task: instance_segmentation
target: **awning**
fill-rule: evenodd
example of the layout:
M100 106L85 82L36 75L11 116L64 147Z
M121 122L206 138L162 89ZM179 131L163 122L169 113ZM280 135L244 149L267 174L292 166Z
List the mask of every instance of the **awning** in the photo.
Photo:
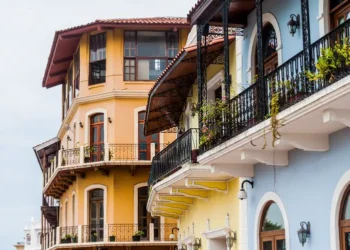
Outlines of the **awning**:
M197 45L193 45L184 48L175 58L169 66L165 70L158 79L149 94L148 102L146 112L146 117L144 131L145 135L149 135L166 130L167 129L178 126L181 114L184 112L187 98L192 95L192 86L196 80L197 76ZM223 47L224 45L223 38L217 38L219 39L212 40L207 47L207 60L206 64L208 65L216 61L221 64L223 63ZM230 37L230 42L234 41L234 36ZM221 60L215 60L219 58Z
M33 148L35 154L37 158L39 164L43 172L47 164L48 156L50 155L57 154L57 153L60 148L60 139L56 137L54 138L49 140L38 145L34 147Z

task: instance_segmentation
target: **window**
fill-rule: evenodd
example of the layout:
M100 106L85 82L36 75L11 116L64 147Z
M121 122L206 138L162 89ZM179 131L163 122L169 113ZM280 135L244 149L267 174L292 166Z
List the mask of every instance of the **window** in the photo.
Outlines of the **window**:
M75 195L73 195L72 198L72 225L75 226Z
M340 246L342 250L350 250L350 186L349 186L346 192L342 202L340 213L340 219L339 224L340 228L339 233L340 231Z
M138 158L140 160L151 160L151 143L155 143L155 153L159 153L159 133L154 134L150 136L145 136L144 133L144 127L145 117L146 111L142 111L138 113L138 139L139 143Z
M77 51L74 56L74 87L75 85L74 97L77 97L79 94L80 76L80 48L78 48Z
M104 114L94 114L90 119L90 162L104 161L104 157Z
M346 21L350 18L350 1L348 0L330 0L330 10L331 16L332 28L335 28L340 25Z
M260 250L286 250L285 241L285 235L284 222L283 217L279 208L277 204L271 201L265 208L263 214L263 218L261 222L260 229Z
M100 33L102 34L92 35L90 37L90 74L89 85L99 84L100 83L104 83L106 80L106 33Z
M156 80L166 67L169 62L175 57L178 52L179 42L178 32L152 31L125 31L124 36L124 81L145 80Z
M104 193L103 189L94 189L89 192L89 214L90 232L90 236L96 235L98 241L103 241L104 225Z

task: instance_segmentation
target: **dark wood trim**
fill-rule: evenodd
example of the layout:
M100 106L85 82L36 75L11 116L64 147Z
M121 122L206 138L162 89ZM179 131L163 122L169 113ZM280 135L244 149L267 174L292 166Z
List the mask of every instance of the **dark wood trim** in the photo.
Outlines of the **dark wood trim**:
M340 249L342 250L346 250L346 244L345 246L346 240L344 236L345 233L350 232L350 220L344 220L342 219L345 211L346 207L345 208L348 199L350 199L350 184L346 189L342 198L339 215L339 222L338 220L339 226L339 231L340 245Z
M73 60L73 56L67 56L69 57L62 58L58 60L53 61L54 66L56 64L58 64L71 61Z
M53 77L58 76L63 74L67 74L67 70L63 70L61 71L55 72L50 74L49 77Z

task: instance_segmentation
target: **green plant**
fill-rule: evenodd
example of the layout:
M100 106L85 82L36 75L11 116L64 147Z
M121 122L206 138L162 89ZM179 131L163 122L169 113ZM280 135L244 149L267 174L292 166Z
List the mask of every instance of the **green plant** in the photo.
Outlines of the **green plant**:
M65 239L69 240L73 237L69 234L66 234L65 237Z
M144 234L144 232L139 230L137 231L135 231L133 235L134 236L143 236Z

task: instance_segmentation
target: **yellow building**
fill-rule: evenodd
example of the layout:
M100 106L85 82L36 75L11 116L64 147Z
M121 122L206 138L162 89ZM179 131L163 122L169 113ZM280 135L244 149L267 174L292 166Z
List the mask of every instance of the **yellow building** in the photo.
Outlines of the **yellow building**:
M173 228L177 228L177 221L163 216L152 216L146 210L148 190L147 181L153 156L174 140L175 136L171 131L144 136L145 113L148 93L161 73L173 59L186 42L190 26L185 18L140 18L136 19L120 19L102 20L56 32L43 81L43 87L49 88L62 85L62 123L56 137L33 148L44 176L43 185L42 226L42 249L173 249L176 243L169 238Z
M163 73L150 92L146 111L145 134L148 135L177 126L183 133L171 144L154 157L149 181L150 191L147 209L155 216L162 216L179 220L179 234L178 245L179 249L227 250L227 240L238 249L240 244L244 244L244 240L237 236L240 230L245 230L244 222L240 221L244 218L245 209L236 197L244 177L253 177L253 169L244 165L236 169L230 168L229 159L221 164L211 165L201 163L201 148L210 147L212 138L225 133L226 120L224 103L237 93L237 71L241 69L237 68L236 34L240 31L232 28L228 29L229 35L227 40L224 39L224 31L222 26L211 25L204 27L196 27L198 35L198 29L207 34L194 39L182 49L171 64ZM211 119L220 120L220 125L216 128L210 127ZM225 82L231 82L227 90Z

